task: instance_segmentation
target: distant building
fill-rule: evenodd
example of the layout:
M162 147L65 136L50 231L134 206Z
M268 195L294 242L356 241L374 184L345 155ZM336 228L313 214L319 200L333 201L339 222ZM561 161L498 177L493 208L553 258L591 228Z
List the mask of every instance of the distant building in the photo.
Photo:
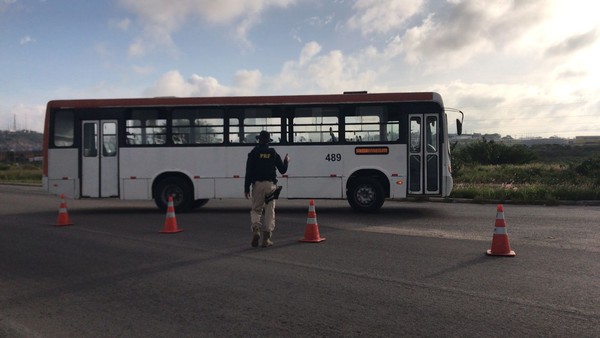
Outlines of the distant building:
M498 134L483 134L475 133L473 134L464 134L459 136L455 134L450 134L449 137L450 141L457 143L460 145L465 145L473 142L482 141L491 141L504 144L510 146L520 144L528 146L548 144L565 145L573 144L573 139L562 138L555 136L548 138L514 138L509 135L503 137ZM592 144L600 144L600 138L596 142ZM588 145L593 143L584 143Z
M577 136L576 135L574 144L577 145L596 145L600 144L600 136Z
M563 145L569 145L571 142L571 140L564 138L555 137L552 137L548 138L540 138L522 139L521 138L520 143L527 146L540 145L548 144Z

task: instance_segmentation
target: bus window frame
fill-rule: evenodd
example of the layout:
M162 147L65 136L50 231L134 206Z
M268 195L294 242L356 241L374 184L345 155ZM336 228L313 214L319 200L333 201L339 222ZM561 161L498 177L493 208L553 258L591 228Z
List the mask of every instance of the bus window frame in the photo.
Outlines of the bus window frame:
M257 143L257 137L261 130L268 130L271 134L272 144L285 144L286 137L285 128L285 117L284 108L279 106L259 106L237 107L231 107L225 112L226 123L225 134L226 132L227 145L245 145ZM267 119L265 124L248 124L244 121L251 119L263 119ZM232 133L232 120L237 120L239 129L236 134ZM267 110L270 111L271 116L252 116L256 114L260 115ZM239 142L232 142L231 134L237 135ZM269 119L278 120L278 123L270 124ZM248 132L247 129L252 129L254 132ZM257 110L256 112L248 111L250 110Z
M123 134L125 139L124 145L132 147L161 147L174 144L170 140L171 138L170 117L167 113L164 108L133 107L133 108L127 110L123 115ZM141 141L140 143L130 143L129 132L132 128L140 129L140 135L132 134L136 137L139 136ZM152 132L151 135L155 141L148 144L148 137L147 128L159 129L164 128L164 133L158 133ZM145 119L140 118L139 121L142 122L139 126L129 126L128 121L138 120L134 114L141 114L139 115ZM158 121L160 120L164 120L164 125L149 125L145 124L150 120ZM164 135L164 140L162 143L155 140L158 140L157 135ZM155 113L155 118L153 118L147 116Z
M77 141L76 122L76 114L74 110L70 109L61 109L52 111L51 128L51 139L49 145L53 148L74 148L77 144L76 139ZM64 144L58 144L57 141L58 126L65 126L66 133L64 133L65 139ZM58 123L59 118L64 114L68 114L71 115L64 118L65 123ZM68 136L70 136L70 143L69 140Z
M169 139L172 145L179 146L217 146L225 144L228 135L226 123L227 119L227 115L223 107L199 106L194 106L190 107L172 107L168 115L168 133L170 134ZM181 135L181 133L175 133L175 128L186 128L186 126L178 126L174 125L175 120L181 120L186 118L176 117L177 113L181 113L184 115L190 115L186 117L193 120L187 127L189 130L187 142L181 143L175 142L175 135ZM198 138L202 135L202 128L207 128L207 126L211 126L221 130L216 132L212 133L216 137L220 137L220 142L197 142ZM220 120L221 124L215 125L198 125L196 123L199 119L206 120L211 119Z
M341 126L340 122L342 114L342 108L338 105L297 105L289 108L289 142L292 144L336 144L340 143L341 137ZM336 130L334 131L334 135L338 140L332 143L329 130L314 131L314 134L327 135L328 140L324 141L310 141L300 142L295 140L297 132L296 126L301 126L305 127L314 126L316 127L326 125L327 127L336 126ZM308 118L311 116L298 116L299 110L303 110L305 109L310 109L311 111L315 109L322 109L335 110L334 114L322 114L316 117L324 118L325 117L334 117L337 119L336 123L306 124L296 124L296 118ZM304 115L304 111L301 111L302 115Z

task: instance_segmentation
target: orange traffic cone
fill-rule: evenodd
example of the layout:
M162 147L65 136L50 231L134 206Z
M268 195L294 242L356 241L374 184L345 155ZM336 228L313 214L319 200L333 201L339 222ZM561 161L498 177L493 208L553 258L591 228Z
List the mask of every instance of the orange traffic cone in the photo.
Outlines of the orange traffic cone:
M304 238L299 240L302 242L310 242L317 243L325 240L327 238L320 237L318 226L316 213L315 209L314 200L310 200L306 226Z
M178 229L175 213L173 202L173 199L170 195L168 198L168 205L165 222L163 230L159 231L162 233L177 233L183 231L182 229Z
M506 229L503 206L500 203L497 207L497 212L495 224L495 227L491 249L486 251L488 255L499 256L505 256L514 257L516 254L510 247L508 236Z
M64 198L64 194L63 193L60 197L61 199L61 203L59 207L59 211L57 219L57 224L56 222L55 226L69 226L74 224L70 221L67 209L67 206Z

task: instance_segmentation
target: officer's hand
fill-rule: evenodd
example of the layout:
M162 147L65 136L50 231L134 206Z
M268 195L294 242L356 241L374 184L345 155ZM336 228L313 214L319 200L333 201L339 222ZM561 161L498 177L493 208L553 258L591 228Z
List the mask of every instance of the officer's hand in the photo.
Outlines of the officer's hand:
M252 198L251 197L251 193L250 192L246 192L245 194L245 198L248 199Z
M287 162L291 161L290 160L290 156L287 154L286 153L284 161L285 160Z

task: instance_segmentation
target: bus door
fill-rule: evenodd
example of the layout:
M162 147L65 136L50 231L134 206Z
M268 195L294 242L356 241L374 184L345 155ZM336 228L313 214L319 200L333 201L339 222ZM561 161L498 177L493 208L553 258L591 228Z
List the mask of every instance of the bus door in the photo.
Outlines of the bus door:
M101 120L99 121L83 121L82 128L82 144L81 161L82 165L81 176L81 195L84 197L116 197L119 195L118 190L118 153L117 120Z
M435 114L411 114L409 117L409 140L408 163L409 167L408 174L408 195L440 195L440 169L439 165L440 161L439 122L439 115Z

